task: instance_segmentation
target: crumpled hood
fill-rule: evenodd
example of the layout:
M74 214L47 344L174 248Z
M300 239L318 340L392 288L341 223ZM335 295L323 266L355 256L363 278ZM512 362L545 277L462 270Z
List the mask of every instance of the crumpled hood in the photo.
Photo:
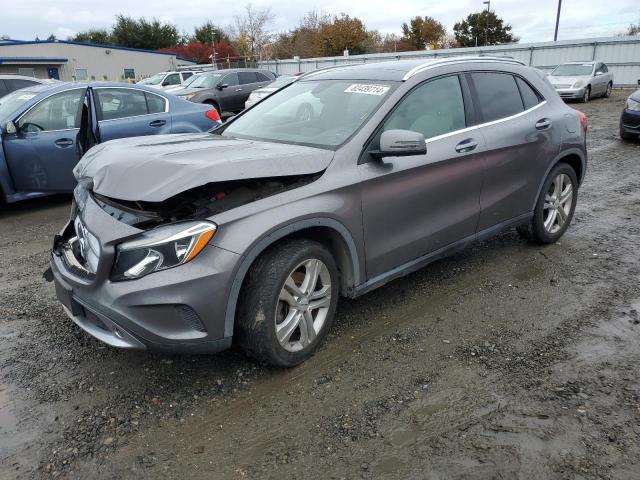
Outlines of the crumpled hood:
M213 182L248 179L314 174L325 170L333 158L334 151L302 146L229 138L207 133L195 134L162 135L122 139L106 142L90 149L75 167L74 174L78 182L90 188L97 193L111 198L132 201L160 202L187 190Z

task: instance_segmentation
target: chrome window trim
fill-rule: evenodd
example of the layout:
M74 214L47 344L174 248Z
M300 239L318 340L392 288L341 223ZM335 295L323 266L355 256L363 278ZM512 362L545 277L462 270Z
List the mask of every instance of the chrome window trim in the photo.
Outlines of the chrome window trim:
M464 63L505 63L526 66L526 64L518 60L502 57L462 57L452 60L453 57L442 58L441 60L433 59L415 67L410 70L403 76L402 81L406 81L417 74L435 67L446 65L452 65Z
M484 127L490 126L514 119L527 114L541 107L548 102L544 100L531 108L510 116L468 127L450 132L427 139L425 139L425 144L455 135L468 132Z
M121 89L132 90L140 92L146 93L157 96L163 99L164 103L164 111L162 112L150 113L146 114L115 118L113 119L99 120L98 123L111 122L117 120L127 119L132 118L136 118L148 116L157 115L170 112L169 107L169 99L166 97L158 93L129 86L99 86L91 88L94 90L107 89Z
M36 103L31 106L18 117L14 122L19 123L22 119L25 116L32 110L41 104L41 103L55 95L75 90L84 90L86 91L88 87L77 87L73 88L69 88L64 90L57 91L43 98ZM75 127L71 128L52 130L44 130L41 132L53 132L73 130L78 130L80 127ZM30 133L35 133L34 131Z

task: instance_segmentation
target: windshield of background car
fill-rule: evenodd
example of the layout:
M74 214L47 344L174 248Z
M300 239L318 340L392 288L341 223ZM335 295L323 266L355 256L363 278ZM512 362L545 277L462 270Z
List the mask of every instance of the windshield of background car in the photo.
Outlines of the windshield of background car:
M196 73L197 74L194 74L188 78L182 83L181 87L187 87L191 85L194 81L198 79L200 74Z
M207 74L209 75L201 74L191 83L190 88L213 88L216 84L222 75L223 74Z
M5 119L25 103L33 98L38 94L25 90L18 90L0 98L0 119Z
M165 78L166 74L162 73L160 74L156 74L151 77L147 78L145 84L152 85L157 85L161 83L164 78Z
M558 66L551 74L553 76L582 76L591 75L593 68L593 64L567 64Z
M375 82L363 80L311 80L297 82L284 89L276 92L233 121L222 133L225 136L271 141L278 141L330 148L342 144L357 131L397 86L396 82Z

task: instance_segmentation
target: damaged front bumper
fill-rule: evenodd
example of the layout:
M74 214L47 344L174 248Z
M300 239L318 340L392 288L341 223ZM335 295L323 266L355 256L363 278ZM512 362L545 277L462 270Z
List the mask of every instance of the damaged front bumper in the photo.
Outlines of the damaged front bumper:
M89 270L79 257L75 243L77 239L72 219L55 239L52 252L49 277L55 284L56 294L68 316L86 332L107 344L118 348L145 349L175 353L215 353L231 346L231 337L224 337L224 323L227 301L239 255L211 245L207 246L198 257L191 262L175 268L157 272L136 280L116 282L109 278L115 255L115 246L122 239L123 224L104 213L90 197L82 214L86 227L100 242L100 258L95 272ZM123 226L130 233L136 230L128 226Z

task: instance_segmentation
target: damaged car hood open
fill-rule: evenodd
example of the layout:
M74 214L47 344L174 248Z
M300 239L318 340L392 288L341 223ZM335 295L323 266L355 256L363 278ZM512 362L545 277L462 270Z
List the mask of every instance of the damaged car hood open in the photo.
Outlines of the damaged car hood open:
M107 142L93 148L83 157L74 170L74 174L79 183L106 197L131 201L159 202L185 191L208 183L247 179L315 174L325 170L333 158L333 151L303 146L230 138L208 133L137 137Z

